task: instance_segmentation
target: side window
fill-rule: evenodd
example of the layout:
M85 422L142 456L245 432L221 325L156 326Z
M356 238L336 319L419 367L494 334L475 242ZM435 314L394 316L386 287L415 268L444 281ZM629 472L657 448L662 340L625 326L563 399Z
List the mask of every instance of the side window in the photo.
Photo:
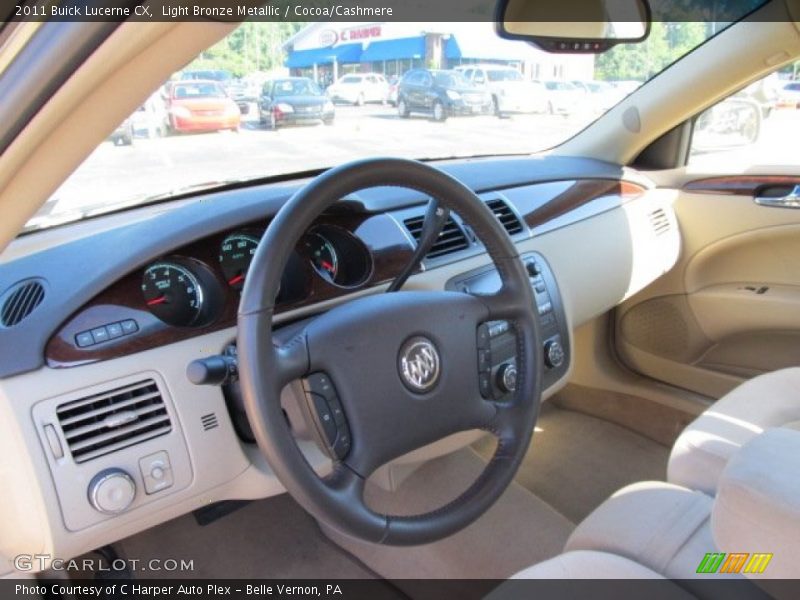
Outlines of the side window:
M773 73L745 87L699 115L695 120L689 159L689 165L711 171L743 171L752 166L800 166L800 157L794 147L794 141L800 137L800 80L794 79L795 72L790 68Z
M463 71L463 73L464 77L468 80L472 80L474 69L467 69Z
M473 81L477 84L482 84L486 82L486 79L485 74L483 70L476 70L474 76Z

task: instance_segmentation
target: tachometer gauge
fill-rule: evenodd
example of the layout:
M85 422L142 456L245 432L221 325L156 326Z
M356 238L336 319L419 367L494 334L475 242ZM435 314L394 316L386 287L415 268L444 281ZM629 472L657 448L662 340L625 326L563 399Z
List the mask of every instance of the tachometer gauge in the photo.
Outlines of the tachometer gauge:
M145 302L152 313L161 320L173 326L189 326L195 323L203 310L204 297L203 290L196 276L185 266L171 262L163 261L151 265L144 272L142 287Z
M305 239L305 244L311 260L312 265L319 275L331 283L335 283L338 272L339 260L336 250L332 243L325 237L317 233L309 233Z
M220 248L219 258L221 270L228 285L234 289L239 290L243 288L248 269L260 240L254 235L242 233L234 233L225 238Z

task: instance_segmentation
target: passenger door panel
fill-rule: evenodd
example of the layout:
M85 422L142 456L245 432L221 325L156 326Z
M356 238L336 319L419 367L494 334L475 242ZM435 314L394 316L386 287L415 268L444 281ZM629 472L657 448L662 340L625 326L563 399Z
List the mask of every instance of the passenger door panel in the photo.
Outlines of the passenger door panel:
M800 210L759 205L754 199L779 180L784 187L800 181L800 168L787 168L783 175L702 178L685 169L669 173L669 186L681 189L675 207L682 233L682 255L675 268L655 284L624 303L617 311L615 336L619 357L632 369L652 378L714 398L721 396L744 380L761 373L800 363Z

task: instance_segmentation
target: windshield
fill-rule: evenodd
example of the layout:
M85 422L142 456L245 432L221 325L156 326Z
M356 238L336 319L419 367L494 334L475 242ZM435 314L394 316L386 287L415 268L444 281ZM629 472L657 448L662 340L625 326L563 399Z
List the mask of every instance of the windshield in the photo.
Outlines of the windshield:
M443 87L467 87L470 85L464 77L459 72L435 72L433 75L436 84Z
M641 44L620 45L601 55L548 54L525 42L500 39L491 23L295 23L245 22L154 91L147 109L126 119L61 186L27 226L28 231L215 186L325 168L353 160L382 155L426 159L525 154L543 151L569 139L658 73L723 28L719 23L653 23L650 37ZM275 82L275 96L325 95L331 102L305 104L297 100L277 102L258 91ZM528 84L499 94L484 86L496 81L522 81ZM439 85L428 94L420 92L429 72ZM481 93L459 95L454 88L472 87Z
M317 96L322 95L321 90L310 80L280 80L275 82L273 93L274 97L300 96L304 95L309 96Z
M487 73L488 80L492 82L513 81L522 81L523 77L520 72L512 69L506 70L489 70Z

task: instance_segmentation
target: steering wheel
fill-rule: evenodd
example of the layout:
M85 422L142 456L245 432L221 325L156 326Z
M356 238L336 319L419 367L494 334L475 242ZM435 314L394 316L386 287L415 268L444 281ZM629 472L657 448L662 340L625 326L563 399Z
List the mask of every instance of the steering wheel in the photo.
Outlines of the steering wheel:
M510 484L528 448L537 417L541 391L541 340L535 302L527 274L516 248L489 208L468 188L444 172L416 161L389 158L358 161L326 171L300 190L277 213L255 253L243 292L238 317L238 349L240 380L246 412L259 447L280 481L297 502L315 518L346 534L370 542L399 545L431 543L464 528L486 511ZM436 199L461 216L483 242L500 275L502 287L496 294L481 296L445 291L414 291L372 295L355 299L316 317L287 344L274 342L272 326L281 277L293 248L318 215L341 198L368 187L391 186L414 189ZM379 514L368 507L363 495L366 480L377 468L395 458L457 432L478 429L488 431L498 439L496 453L476 481L456 500L430 513L410 517ZM304 458L282 413L280 398L286 384L314 373L324 373L335 389L350 432L351 443L347 454L334 462L332 473L320 478ZM518 380L513 400L501 403L484 399L480 394L478 368L479 332L482 322L508 319L517 335Z

